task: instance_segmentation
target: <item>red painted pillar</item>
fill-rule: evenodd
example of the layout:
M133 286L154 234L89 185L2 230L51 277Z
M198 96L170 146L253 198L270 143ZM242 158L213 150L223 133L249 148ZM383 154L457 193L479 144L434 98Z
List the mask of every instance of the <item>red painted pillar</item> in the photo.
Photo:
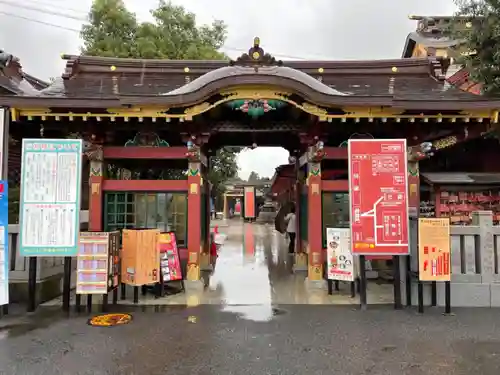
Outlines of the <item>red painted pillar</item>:
M322 193L321 178L321 162L309 161L307 166L308 208L308 281L318 281L323 280L323 266L322 243Z
M90 165L90 170L89 183L90 187L89 208L89 217L88 230L96 232L103 231L103 196L102 187L104 178L103 175L103 169L102 152L91 156Z
M201 206L202 202L201 197L201 162L190 162L188 169L188 234L187 238L188 248L188 266L186 279L189 281L196 281L200 280L200 254L202 250L201 247Z

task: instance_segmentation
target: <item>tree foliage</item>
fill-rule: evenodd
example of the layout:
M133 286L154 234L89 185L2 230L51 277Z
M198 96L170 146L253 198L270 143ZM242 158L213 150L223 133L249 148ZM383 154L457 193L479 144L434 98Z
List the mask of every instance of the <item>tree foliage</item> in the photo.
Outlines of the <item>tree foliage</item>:
M238 169L236 161L235 152L226 148L222 148L217 151L216 155L211 158L211 167L208 176L209 181L213 184L213 191L216 195L224 192L224 185L227 180L236 176L238 171Z
M493 95L500 95L500 0L455 0L459 9L454 20L447 31L449 37L459 41L457 48L461 53L458 61L463 64L467 69L472 80L482 84L485 93Z
M89 13L89 23L83 26L81 33L83 41L82 54L96 56L130 58L166 59L216 60L227 59L226 55L218 51L225 41L226 37L226 25L221 21L216 20L210 25L197 26L195 14L187 11L184 7L175 5L168 1L160 1L158 7L150 11L154 22L139 22L134 13L127 10L123 0L95 0ZM218 150L216 157L211 158L213 167L209 174L208 179L213 185L215 191L221 192L225 181L237 174L236 151L230 148Z
M249 182L257 182L261 179L260 178L257 172L253 171L249 174L249 176L247 180Z
M196 15L189 12L183 7L161 0L157 8L150 11L154 22L138 22L135 14L127 10L123 0L95 0L89 13L89 23L83 26L81 34L84 42L82 50L83 54L94 56L142 58L209 60L227 59L226 55L218 51L225 41L227 32L226 26L222 21L216 20L210 25L196 26Z

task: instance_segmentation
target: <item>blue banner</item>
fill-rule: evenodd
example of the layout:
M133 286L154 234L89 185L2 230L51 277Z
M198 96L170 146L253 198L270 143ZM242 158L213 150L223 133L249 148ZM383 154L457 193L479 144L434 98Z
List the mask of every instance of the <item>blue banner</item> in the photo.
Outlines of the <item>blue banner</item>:
M8 185L7 181L0 181L0 305L4 305L9 303L9 262L8 239Z
M21 256L76 256L78 252L78 244L80 225L80 203L82 160L82 140L72 139L23 139L20 208L20 227L19 242Z

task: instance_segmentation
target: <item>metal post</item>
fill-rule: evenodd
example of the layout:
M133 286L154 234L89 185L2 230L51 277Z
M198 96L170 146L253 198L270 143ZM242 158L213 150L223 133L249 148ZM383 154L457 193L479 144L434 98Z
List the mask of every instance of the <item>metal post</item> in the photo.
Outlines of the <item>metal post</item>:
M88 295L87 296L87 312L90 313L92 312L92 295L90 294Z
M353 280L353 282L350 282L351 298L355 298L356 294L356 284Z
M445 284L445 314L451 314L451 283L450 281L446 281Z
M333 295L333 283L331 279L327 279L328 295Z
M402 307L401 292L401 278L400 261L399 256L393 256L393 261L394 283L394 308L397 309L401 309Z
M335 287L335 291L340 291L339 284L339 280L335 280L335 284L334 282Z
M120 285L121 291L121 298L119 299L124 300L126 299L126 284L121 283L123 284Z
M424 314L424 299L423 284L419 279L418 284L418 313Z
M362 311L367 309L367 289L366 268L366 262L364 254L359 256L360 268L360 303Z
M64 265L63 288L63 304L62 308L64 312L69 312L70 306L71 282L71 257L64 257Z
M437 307L437 284L434 280L431 284L431 305L435 307L436 305Z
M80 294L76 294L75 301L75 308L76 312L80 312L81 310L81 296Z
M107 312L108 308L108 295L107 293L103 295L102 302L102 312Z
M28 303L27 312L34 312L37 306L36 301L36 289L37 267L37 257L29 257L28 284Z
M411 262L411 256L407 256L406 258L405 256L406 262L406 305L408 306L412 306L412 291Z
M113 290L113 294L112 301L113 305L116 305L118 302L118 287L115 287Z
M139 288L138 286L134 286L133 302L134 304L138 304L139 298Z

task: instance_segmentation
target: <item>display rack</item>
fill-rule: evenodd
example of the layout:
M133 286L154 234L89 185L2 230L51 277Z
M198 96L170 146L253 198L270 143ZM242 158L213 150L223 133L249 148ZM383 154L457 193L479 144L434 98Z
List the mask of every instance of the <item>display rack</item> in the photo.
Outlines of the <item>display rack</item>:
M442 187L436 196L436 217L449 218L452 225L470 225L472 222L472 212L485 210L493 212L493 216L494 224L498 224L500 220L500 191L498 188L494 189L467 191L446 190Z
M77 258L77 281L76 290L77 294L105 294L119 286L120 281L120 263L119 250L120 236L119 232L82 232L80 235L79 252Z

